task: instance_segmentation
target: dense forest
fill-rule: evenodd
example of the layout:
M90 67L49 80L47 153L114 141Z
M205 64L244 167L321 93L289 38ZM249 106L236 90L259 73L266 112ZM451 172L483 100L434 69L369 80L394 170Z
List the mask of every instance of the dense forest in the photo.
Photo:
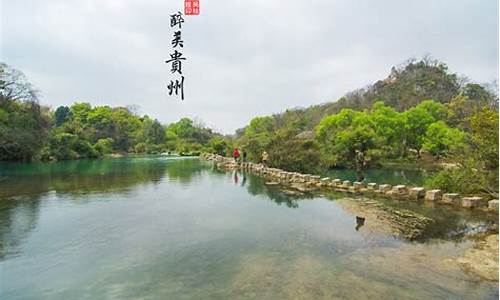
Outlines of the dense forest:
M425 159L451 166L429 179L428 185L448 191L457 191L465 194L480 193L498 196L498 93L496 88L475 83L450 72L444 63L427 58L418 61L410 60L398 67L393 67L388 77L362 89L347 94L339 100L306 108L289 109L279 114L253 118L247 126L236 131L235 136L223 136L187 118L165 125L147 116L139 116L127 107L94 106L81 102L55 108L42 107L37 101L37 93L22 73L4 64L0 64L0 160L69 159L101 157L113 153L154 153L171 152L196 154L204 151L230 155L232 147L239 147L247 152L249 160L258 162L263 151L269 152L269 165L292 171L315 173L334 168L355 168L359 170L393 161L419 163Z
M11 68L5 64L0 64L0 85L0 160L40 160L95 158L114 153L158 153L174 151L180 154L195 154L205 151L217 151L225 143L223 136L188 118L184 118L167 126L145 115L140 117L127 107L92 106L87 103L77 102L70 106L59 106L54 110L39 104L36 91L28 81L22 72Z

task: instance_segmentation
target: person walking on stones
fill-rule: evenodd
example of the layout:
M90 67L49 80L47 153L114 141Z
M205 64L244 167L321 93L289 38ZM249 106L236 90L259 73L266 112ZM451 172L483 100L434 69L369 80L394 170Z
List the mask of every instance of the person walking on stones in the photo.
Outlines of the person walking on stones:
M264 167L267 167L268 155L269 154L265 151L264 150L261 156L261 161Z
M242 155L242 161L243 163L246 162L247 154L246 150L243 150Z
M234 148L233 155L233 157L236 163L238 162L240 155L240 154L237 148Z

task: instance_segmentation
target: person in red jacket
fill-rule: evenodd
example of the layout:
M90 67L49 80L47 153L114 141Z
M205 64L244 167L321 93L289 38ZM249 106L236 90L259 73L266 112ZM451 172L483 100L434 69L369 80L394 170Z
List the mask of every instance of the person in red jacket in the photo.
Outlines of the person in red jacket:
M240 154L237 148L235 148L233 152L233 157L235 160L235 162L238 162L240 155Z

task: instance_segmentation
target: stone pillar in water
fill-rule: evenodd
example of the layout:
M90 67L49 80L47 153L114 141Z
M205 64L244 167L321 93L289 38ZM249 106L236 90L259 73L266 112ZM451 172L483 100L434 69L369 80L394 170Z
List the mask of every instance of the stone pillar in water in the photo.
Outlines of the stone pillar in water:
M455 193L447 193L443 195L442 198L441 202L447 204L458 205L460 202L459 194Z
M425 196L425 200L430 201L440 201L442 197L442 193L441 190L437 189L435 189L427 191Z
M461 200L462 207L467 208L481 207L486 206L486 201L481 197L463 197Z

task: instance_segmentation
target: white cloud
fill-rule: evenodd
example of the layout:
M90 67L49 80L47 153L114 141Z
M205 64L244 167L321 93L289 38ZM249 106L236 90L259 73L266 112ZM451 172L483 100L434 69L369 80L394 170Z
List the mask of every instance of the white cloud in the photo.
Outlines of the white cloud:
M207 124L228 133L244 125L254 116L278 112L290 107L303 106L334 100L351 90L361 87L385 76L393 65L398 64L410 57L429 54L448 63L450 69L480 82L490 82L498 77L498 3L494 0L477 2L469 1L351 1L314 0L306 1L269 1L201 0L201 15L187 18L183 30L185 45L184 54L188 59L183 66L186 78L185 102L167 96L166 84L172 77L164 61L171 51L171 31L168 15L182 8L183 0L155 1L104 1L20 0L3 2L2 17L2 60L24 71L42 93L42 103L55 106L79 100L99 104L121 105L136 104L146 113L167 123L185 116L202 118Z

